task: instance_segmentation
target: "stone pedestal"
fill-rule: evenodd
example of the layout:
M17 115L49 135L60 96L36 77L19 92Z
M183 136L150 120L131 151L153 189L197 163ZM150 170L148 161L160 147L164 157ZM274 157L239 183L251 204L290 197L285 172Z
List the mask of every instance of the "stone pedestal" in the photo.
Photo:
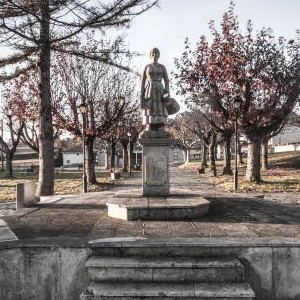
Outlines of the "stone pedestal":
M166 197L170 195L170 189L169 166L169 149L173 142L170 138L141 138L140 143L143 147L142 159L143 163L142 168L143 192L143 196L148 197Z
M17 183L16 187L17 191L16 196L16 208L17 210L22 209L22 208L31 206L39 202L39 198L35 196L37 187L37 184L34 182L27 182L23 183Z
M108 208L108 216L119 219L129 221L136 221L140 220L153 221L165 221L186 220L197 219L207 214L211 203L196 193L193 193L188 190L178 189L172 189L170 195L166 197L146 197L141 196L140 189L138 190L132 190L129 192L120 192L114 195L106 204Z

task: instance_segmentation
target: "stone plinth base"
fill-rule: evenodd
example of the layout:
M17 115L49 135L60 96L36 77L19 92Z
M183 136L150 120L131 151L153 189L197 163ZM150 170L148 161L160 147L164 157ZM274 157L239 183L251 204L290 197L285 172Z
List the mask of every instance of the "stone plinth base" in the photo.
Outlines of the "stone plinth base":
M27 182L23 183L17 183L16 188L17 192L16 193L16 208L17 210L22 209L22 208L31 206L39 202L39 198L35 196L37 187L37 184L34 182Z
M209 210L210 202L196 194L193 194L184 190L177 190L167 197L162 198L156 197L143 197L142 195L135 193L125 194L118 194L106 204L108 208L108 216L128 221L143 220L188 220L197 218L206 215Z
M169 164L169 151L170 145L174 142L168 138L141 138L140 142L143 147L143 151L142 158L143 162L142 169L143 192L143 196L150 197L164 197L170 195Z

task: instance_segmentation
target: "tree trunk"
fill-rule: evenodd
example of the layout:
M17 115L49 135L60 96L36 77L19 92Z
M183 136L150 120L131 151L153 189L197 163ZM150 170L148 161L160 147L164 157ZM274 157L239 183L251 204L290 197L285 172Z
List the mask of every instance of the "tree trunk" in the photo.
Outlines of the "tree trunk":
M22 125L19 128L16 135L16 139L14 136L13 124L11 116L10 115L8 125L10 133L10 138L12 145L11 149L8 146L3 140L3 132L0 140L1 152L1 156L2 156L4 152L5 156L6 165L5 169L5 177L8 178L12 178L13 174L12 161L18 145L20 141L20 136L25 124L23 121Z
M260 161L261 139L256 137L255 139L248 138L248 150L247 163L246 176L246 180L253 182L253 181L259 183L261 180Z
M112 141L114 142L111 142L111 149L110 164L110 168L111 172L113 172L115 168L115 164L116 148L116 142Z
M183 157L185 163L187 159L187 150L185 149L183 149Z
M185 148L184 151L184 160L186 163L190 162L190 149L189 148Z
M245 163L243 161L241 147L242 149L241 144L239 140L238 145L238 165L242 165Z
M269 169L268 160L268 141L263 141L261 146L262 154L261 156L262 170L266 170Z
M54 191L54 140L53 135L52 110L50 88L50 44L49 39L50 33L49 28L49 0L45 0L40 3L42 12L41 41L39 63L39 78L40 76L39 91L40 95L38 104L39 118L39 179L37 191L37 195L40 196L53 195Z
M0 152L1 164L0 171L3 171L4 169L4 160L3 147L2 143L4 142L3 139L3 119L1 119L1 130L0 134L1 132L0 141L0 148L1 148Z
M110 158L108 146L105 150L104 155L104 168L108 170L110 168L109 161L110 159L108 158Z
M129 152L130 160L130 166L129 166L129 162L128 160L128 165L130 168L132 170L134 164L133 153L134 145L132 141L130 144Z
M11 153L5 153L5 177L8 178L13 178L13 174L12 161L12 157Z
M209 154L210 166L210 170L213 171L213 175L216 176L216 163L215 159L216 159L215 155L216 145L216 136L213 132L211 139L209 147Z
M124 142L126 141L122 142L121 142L123 149L123 166L122 171L124 172L128 172L128 142Z
M231 166L231 151L230 146L232 134L227 132L223 134L224 144L224 162L223 171L223 175L233 175L232 169Z
M0 152L1 164L0 171L3 171L4 169L4 157L3 152Z
M86 146L86 160L85 162L86 166L87 180L88 184L93 184L97 183L97 181L95 171L95 163L94 150L93 145L94 147L94 141L95 137L88 137L85 144Z
M207 154L208 148L204 142L202 146L201 160L201 164L200 169L206 169L204 168L208 167L207 160Z

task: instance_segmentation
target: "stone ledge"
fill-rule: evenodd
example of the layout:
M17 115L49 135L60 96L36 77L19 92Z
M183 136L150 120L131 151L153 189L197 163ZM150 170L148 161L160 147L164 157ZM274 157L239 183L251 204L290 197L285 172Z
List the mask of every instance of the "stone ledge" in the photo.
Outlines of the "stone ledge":
M249 300L256 296L249 284L245 283L188 283L184 284L172 283L120 283L117 284L109 282L93 283L89 285L93 288L94 298L86 298L90 296L83 295L81 299L128 299L199 299L242 299Z
M18 239L14 233L9 228L4 220L0 219L0 243L5 242L14 241L18 240Z
M186 248L186 247L199 249L200 248L208 248L210 251L214 248L228 248L232 249L236 248L239 250L242 248L293 248L297 249L300 248L300 238L280 238L276 237L270 238L251 238L231 237L195 238L153 238L151 239L143 237L115 237L113 238L105 238L93 240L88 242L92 248L105 248L109 247L120 248L151 248L155 247L160 248L165 247L169 247L173 249Z

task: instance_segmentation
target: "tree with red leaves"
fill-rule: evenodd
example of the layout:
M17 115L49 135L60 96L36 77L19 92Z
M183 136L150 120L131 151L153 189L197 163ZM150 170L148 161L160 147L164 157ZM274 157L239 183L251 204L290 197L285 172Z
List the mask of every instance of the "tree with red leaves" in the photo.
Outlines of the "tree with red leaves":
M184 94L189 104L198 108L204 113L217 112L223 120L223 127L230 127L232 132L236 113L238 114L238 124L241 131L248 140L248 152L246 178L250 181L261 182L260 165L260 152L261 144L265 137L278 130L287 119L299 98L300 88L300 40L298 31L294 40L287 41L283 38L275 39L270 29L263 28L255 34L251 21L248 22L245 34L240 33L238 20L233 11L235 6L231 3L228 12L224 13L220 32L212 21L209 26L213 38L211 44L203 35L198 43L196 48L193 52L186 40L186 48L180 60L175 60L178 71L176 75L179 88L179 93ZM236 112L234 106L236 99L242 102L240 110Z
M11 80L2 86L2 114L7 120L7 126L9 134L9 143L4 142L3 135L0 139L1 149L5 156L6 166L5 168L6 172L5 176L9 178L13 177L12 160L16 151L19 142L23 141L22 136L24 132L28 132L28 128L32 126L29 124L35 110L30 107L34 102L26 102L23 97L19 97L23 89L30 94L30 87L28 90L27 81L27 77L21 76L17 79Z
M32 69L16 78L6 82L4 85L5 99L4 111L10 108L14 118L21 119L24 121L23 129L20 133L20 139L23 143L28 145L31 149L37 153L39 153L38 133L39 128L38 123L38 114L37 110L39 93L38 88L38 74L37 69ZM58 89L57 91L57 86L52 86L51 93L52 102L55 106L56 101L60 101L60 94ZM57 127L54 126L54 134L53 138L56 139L61 134L61 130Z

